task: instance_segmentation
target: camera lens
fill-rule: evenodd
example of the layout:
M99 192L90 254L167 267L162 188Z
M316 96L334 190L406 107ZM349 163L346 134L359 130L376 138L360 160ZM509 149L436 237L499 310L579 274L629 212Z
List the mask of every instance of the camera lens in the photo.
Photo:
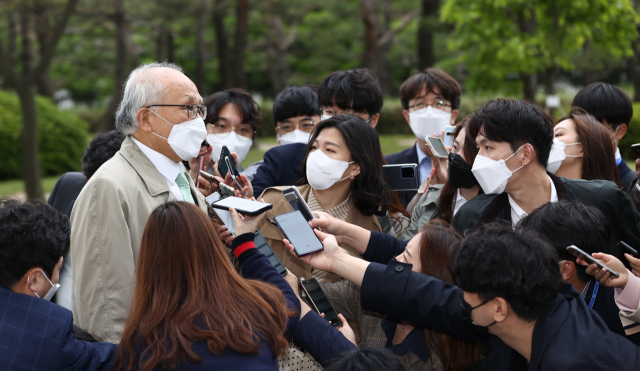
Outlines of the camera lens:
M415 176L415 171L413 167L402 167L401 170L401 174L402 178L414 178Z

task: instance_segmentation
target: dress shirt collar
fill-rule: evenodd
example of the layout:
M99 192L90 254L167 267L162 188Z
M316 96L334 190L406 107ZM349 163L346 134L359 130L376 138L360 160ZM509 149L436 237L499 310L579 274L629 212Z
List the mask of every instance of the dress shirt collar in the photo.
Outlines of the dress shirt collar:
M185 171L185 167L181 162L177 163L160 153L148 147L132 137L131 138L133 141L147 157L151 161L154 166L165 178L170 184L175 183L178 174Z
M618 147L616 147L615 158L616 163L617 167L622 161L621 155L620 151Z
M511 207L512 225L516 225L520 220L528 215L515 201L509 194L508 199ZM557 192L554 184L550 177L547 175L550 183L551 189L551 193L550 202L557 202L558 200Z
M429 160L430 163L430 159L427 156L422 150L419 145L417 141L415 145L418 158L418 165L420 165L425 158Z
M401 343L394 345L392 343L395 332L398 324L385 318L381 322L381 326L387 338L387 341L385 347L393 353L397 355L404 355L409 351L419 358L422 362L426 362L431 357L425 341L425 331L423 328L415 327L405 338Z
M453 215L457 214L458 210L465 204L467 203L467 200L461 195L460 188L458 188L456 193L456 197L454 201L454 213Z

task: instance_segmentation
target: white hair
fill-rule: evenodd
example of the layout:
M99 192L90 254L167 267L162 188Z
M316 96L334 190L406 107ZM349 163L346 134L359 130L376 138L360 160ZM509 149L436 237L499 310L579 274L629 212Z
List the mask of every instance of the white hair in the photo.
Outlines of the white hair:
M182 68L172 63L166 62L155 62L141 65L131 72L125 84L122 99L116 112L115 119L115 125L117 130L126 135L133 134L139 126L136 118L138 110L149 105L162 103L164 90L164 86L162 82L158 80L156 75L152 70L156 68L170 68L178 71L184 73Z

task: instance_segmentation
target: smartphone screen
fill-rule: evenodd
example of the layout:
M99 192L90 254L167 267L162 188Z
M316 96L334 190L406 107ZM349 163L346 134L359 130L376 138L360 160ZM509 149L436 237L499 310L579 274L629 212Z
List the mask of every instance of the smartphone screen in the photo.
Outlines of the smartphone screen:
M294 247L295 252L298 256L302 256L323 250L324 247L311 228L306 220L299 211L295 211L288 213L279 215L274 218L278 224L285 236Z
M319 314L324 312L326 320L331 322L334 327L338 327L342 324L339 319L335 310L322 290L319 284L315 278L310 278L312 279L302 281L301 283L303 287L309 298L315 306Z
M268 210L272 208L272 204L235 197L227 197L222 199L211 204L212 207L224 209L228 210L231 206L239 212L251 215L256 215Z
M284 277L287 273L286 269L278 257L274 252L264 237L259 230L256 230L254 239L254 243L256 247L260 252L266 256L273 267Z
M307 221L311 221L314 217L313 213L310 210L307 205L302 198L302 197L295 187L290 187L282 191L283 195L294 211L300 211Z
M441 139L432 137L427 137L430 149L432 149L434 155L441 158L448 158L448 153Z

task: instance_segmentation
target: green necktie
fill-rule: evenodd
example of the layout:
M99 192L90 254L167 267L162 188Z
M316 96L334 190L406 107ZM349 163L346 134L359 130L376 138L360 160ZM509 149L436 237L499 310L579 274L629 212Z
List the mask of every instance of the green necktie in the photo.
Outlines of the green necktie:
M193 204L195 204L190 189L189 183L186 176L183 172L180 172L176 179L176 182L182 194L184 201Z

